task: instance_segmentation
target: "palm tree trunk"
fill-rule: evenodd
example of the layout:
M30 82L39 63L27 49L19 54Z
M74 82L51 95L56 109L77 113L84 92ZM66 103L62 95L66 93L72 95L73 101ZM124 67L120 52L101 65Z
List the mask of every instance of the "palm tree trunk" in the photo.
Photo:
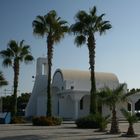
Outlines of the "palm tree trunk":
M116 107L114 105L112 111L112 115L111 126L110 133L115 134L119 133L118 120L117 122L116 111Z
M14 73L14 89L13 98L14 102L13 115L15 116L17 113L17 92L18 84L19 70L19 64L18 60L14 60L14 67L13 65Z
M129 124L128 131L127 130L127 135L131 136L135 135L134 131L133 126L132 124Z
M88 43L87 46L88 44L89 56L90 71L91 76L90 74L91 78L90 76L91 81L91 85L90 96L90 113L92 114L96 114L97 112L97 107L96 94L96 90L95 75L95 40L94 35L90 35L88 39Z
M52 64L53 50L53 44L51 36L48 36L47 44L48 46L48 53L47 51L48 55L48 81L47 85L48 83L47 88L47 116L52 116L52 111L51 107L52 109L51 100L51 70Z

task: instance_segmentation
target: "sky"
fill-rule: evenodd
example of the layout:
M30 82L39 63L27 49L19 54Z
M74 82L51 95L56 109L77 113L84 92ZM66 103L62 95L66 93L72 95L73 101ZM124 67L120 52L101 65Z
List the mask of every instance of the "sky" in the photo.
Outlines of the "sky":
M0 51L6 49L7 45L10 40L15 40L19 42L24 39L26 44L30 45L32 54L35 59L33 63L28 65L21 64L20 68L19 85L18 89L19 93L30 92L32 91L34 81L35 80L31 77L36 75L36 59L39 57L46 57L47 51L46 38L39 38L33 35L32 23L38 15L42 16L46 14L51 10L56 10L57 13L62 19L67 21L70 25L75 23L74 17L76 13L80 10L84 10L88 12L93 6L97 6L97 14L100 15L105 12L104 20L109 20L113 28L108 31L104 35L100 36L97 34L95 35L96 41L96 46L95 71L100 72L108 72L115 73L119 79L120 83L127 83L128 89L136 88L140 88L140 15L140 7L139 9L140 1L138 0L0 0ZM53 74L57 68L68 69L89 70L88 50L86 45L84 45L79 48L74 44L74 36L70 35L66 35L65 38L60 41L60 43L54 45L54 50L52 72ZM4 93L5 89L10 92L12 90L13 82L13 68L4 68L2 65L2 60L0 57L0 69L9 83L8 87L3 87L0 91L2 93Z

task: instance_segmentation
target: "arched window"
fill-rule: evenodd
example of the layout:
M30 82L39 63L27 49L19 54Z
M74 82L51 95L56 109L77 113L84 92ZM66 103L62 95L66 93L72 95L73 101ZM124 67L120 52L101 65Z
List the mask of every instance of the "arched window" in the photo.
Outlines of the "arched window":
M80 103L80 110L83 110L83 98L81 98Z
M130 111L131 111L131 104L129 102L127 105L127 110Z

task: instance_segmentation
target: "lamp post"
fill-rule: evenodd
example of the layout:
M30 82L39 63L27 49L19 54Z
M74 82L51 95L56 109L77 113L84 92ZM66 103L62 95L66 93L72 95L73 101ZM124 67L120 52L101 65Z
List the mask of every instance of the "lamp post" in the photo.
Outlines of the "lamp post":
M0 98L0 114L2 111L2 95Z

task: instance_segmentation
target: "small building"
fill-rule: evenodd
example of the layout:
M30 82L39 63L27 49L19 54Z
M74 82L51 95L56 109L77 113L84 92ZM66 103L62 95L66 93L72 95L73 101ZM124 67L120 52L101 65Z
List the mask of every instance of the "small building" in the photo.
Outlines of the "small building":
M90 90L91 86L90 81L90 72L88 71L74 70L67 70L57 69L54 73L52 81L51 89L52 103L52 113L54 116L58 116L68 120L74 120L80 117L81 117L85 116L89 114L90 98ZM26 113L25 111L26 116L45 116L47 111L47 69L48 71L47 62L47 58L38 58L37 61L37 65L35 81L31 97L30 98L29 102L26 108ZM109 87L110 89L114 89L120 85L119 81L116 75L112 73L97 72L95 73L96 85L96 89L99 91L105 87ZM110 114L110 110L107 106L103 105L101 109L103 116ZM122 116L119 110L121 110L119 108L123 106L121 105L122 106L118 106L117 111L118 116L121 118ZM126 109L127 105L128 104L124 104L123 105ZM126 88L125 92L128 89Z

